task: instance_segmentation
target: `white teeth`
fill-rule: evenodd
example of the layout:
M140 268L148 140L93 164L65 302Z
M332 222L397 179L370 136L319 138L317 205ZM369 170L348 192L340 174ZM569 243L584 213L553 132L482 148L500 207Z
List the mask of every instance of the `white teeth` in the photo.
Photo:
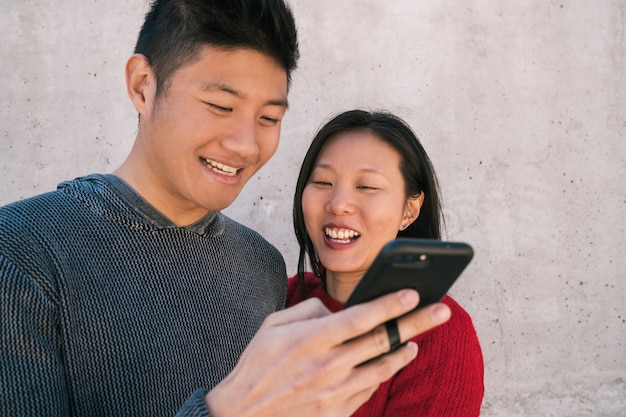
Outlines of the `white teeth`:
M327 227L324 231L326 235L330 238L334 240L352 240L360 236L359 232L349 229L340 229Z
M221 174L229 176L235 176L237 172L237 168L231 167L218 162L203 158L203 160L207 166L208 166L214 171Z

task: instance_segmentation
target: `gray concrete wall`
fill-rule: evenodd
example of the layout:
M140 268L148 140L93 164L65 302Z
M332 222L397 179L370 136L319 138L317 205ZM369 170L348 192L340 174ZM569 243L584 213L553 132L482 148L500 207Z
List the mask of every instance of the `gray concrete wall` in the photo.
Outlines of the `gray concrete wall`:
M486 390L482 416L626 416L626 189L626 3L622 0L501 1L461 0L291 0L300 30L302 59L290 95L291 104L277 155L246 188L245 194L227 213L260 231L282 251L292 272L297 254L290 221L291 197L299 164L312 134L331 113L354 107L387 108L403 116L419 134L440 175L450 239L470 242L476 250L475 260L452 291L473 316L485 354ZM51 2L0 0L0 204L52 189L59 181L92 172L109 172L120 164L134 139L136 117L125 92L123 69L147 5L147 0L71 1Z

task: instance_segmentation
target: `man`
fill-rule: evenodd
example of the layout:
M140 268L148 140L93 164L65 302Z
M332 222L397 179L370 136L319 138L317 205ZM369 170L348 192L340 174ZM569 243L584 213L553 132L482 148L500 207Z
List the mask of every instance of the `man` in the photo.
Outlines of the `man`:
M156 0L146 16L135 50L126 67L127 92L139 115L139 130L129 156L114 174L96 174L62 183L57 190L0 208L0 308L2 336L0 343L0 407L7 415L148 416L158 415L267 416L341 416L351 414L380 384L416 356L416 345L409 344L367 363L390 348L383 323L405 314L417 305L417 293L405 291L332 315L315 299L276 313L284 305L286 274L283 257L258 234L219 213L234 201L247 180L274 154L287 104L289 79L298 57L295 23L287 6L280 0ZM447 320L450 311L440 304L397 320L402 341Z

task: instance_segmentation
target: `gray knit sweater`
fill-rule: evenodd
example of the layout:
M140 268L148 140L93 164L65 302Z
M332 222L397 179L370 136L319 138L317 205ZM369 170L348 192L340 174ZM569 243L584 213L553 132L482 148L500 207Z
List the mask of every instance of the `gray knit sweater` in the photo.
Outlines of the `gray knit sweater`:
M203 400L204 393L228 374L266 316L283 307L286 287L285 263L280 253L257 233L219 213L212 213L189 227L177 227L153 208L120 179L111 175L92 175L60 184L58 190L0 208L0 414L4 416L149 416L208 415Z

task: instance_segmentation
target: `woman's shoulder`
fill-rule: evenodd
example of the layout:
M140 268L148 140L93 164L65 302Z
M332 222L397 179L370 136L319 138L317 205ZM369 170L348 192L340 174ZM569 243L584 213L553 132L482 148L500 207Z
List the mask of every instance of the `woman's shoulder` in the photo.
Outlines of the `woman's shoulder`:
M450 307L452 314L449 321L413 339L419 346L418 360L413 361L399 372L390 382L389 399L386 411L409 416L411 407L421 407L425 415L451 415L478 416L484 393L484 366L481 348L470 314L451 296L445 296L441 301ZM437 386L436 391L431 388Z
M454 318L460 320L470 320L471 322L471 317L469 313L464 309L459 302L449 295L445 295L441 302L445 304L451 309L452 315L451 320Z
M306 296L303 298L300 284L297 280L297 275L289 278L286 305L288 307L304 301L304 299L317 298L332 312L336 312L342 309L345 304L334 299L328 295L324 282L321 278L310 272L306 272L304 276L304 281Z
M288 280L287 295L286 305L289 306L296 304L304 300L301 295L301 287L296 275L291 276ZM319 295L320 291L324 292L324 288L322 280L317 276L311 272L305 272L304 277L305 289L308 297Z
M451 317L449 321L422 335L416 337L415 340L422 343L428 339L433 340L438 340L442 341L451 338L458 341L478 341L476 331L471 316L460 303L447 294L442 300L442 303L448 306L451 311Z
M287 287L286 306L288 307L295 304L300 301L299 292L300 294L299 286L297 278L297 274L288 278Z

